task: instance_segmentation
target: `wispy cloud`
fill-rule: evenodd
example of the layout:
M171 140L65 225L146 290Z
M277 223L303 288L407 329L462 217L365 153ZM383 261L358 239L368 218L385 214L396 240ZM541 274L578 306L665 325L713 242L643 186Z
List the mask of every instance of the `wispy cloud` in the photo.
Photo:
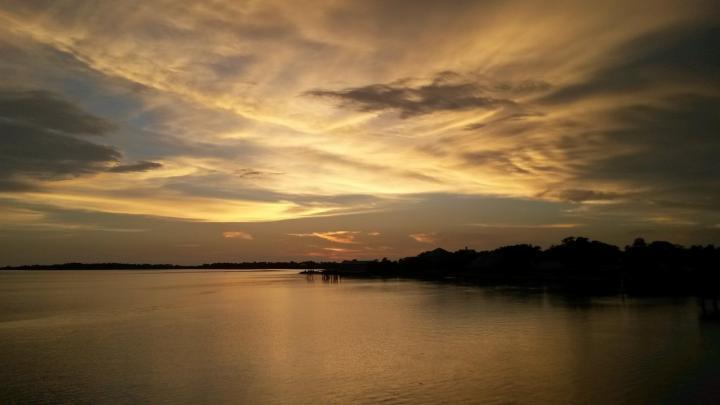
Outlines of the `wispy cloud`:
M345 244L353 244L360 243L356 240L356 236L361 232L357 231L331 231L329 232L316 232L308 233L290 234L291 236L304 237L314 237L336 243Z
M352 249L338 248L323 248L323 250L336 253L353 253L362 252L359 250Z
M122 165L111 167L108 171L115 173L145 172L146 171L157 169L162 167L162 164L157 162L144 161L140 161L134 164Z
M242 231L226 231L222 233L222 234L224 238L236 239L249 240L253 240L254 238L252 235L246 232Z
M516 102L509 97L546 90L550 87L547 83L536 81L526 81L515 83L490 82L480 76L464 75L451 71L446 71L437 74L429 80L413 85L410 78L399 79L395 83L377 84L338 90L329 90L321 89L309 91L307 95L336 99L344 106L367 112L390 110L398 111L403 118L443 111L470 110L474 109L485 110L517 106Z
M408 235L411 239L415 240L416 242L429 244L434 243L437 241L437 236L435 232L430 232L428 233L416 233Z

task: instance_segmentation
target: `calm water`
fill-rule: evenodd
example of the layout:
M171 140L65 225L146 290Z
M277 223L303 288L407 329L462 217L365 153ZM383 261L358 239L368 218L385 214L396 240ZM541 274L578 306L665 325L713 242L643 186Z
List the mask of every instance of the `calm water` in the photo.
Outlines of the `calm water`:
M0 403L64 402L69 403L413 403L461 402L466 403L707 403L720 401L720 324L698 320L697 303L691 299L570 299L548 294L409 281L343 280L338 285L308 280L295 271L229 272L58 271L54 272L0 272Z

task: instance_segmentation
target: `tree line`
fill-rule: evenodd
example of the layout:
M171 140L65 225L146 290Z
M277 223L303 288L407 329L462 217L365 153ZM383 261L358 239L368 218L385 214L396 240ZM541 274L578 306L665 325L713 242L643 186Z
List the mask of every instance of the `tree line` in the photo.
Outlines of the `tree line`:
M453 252L440 248L397 260L350 260L338 262L295 261L285 262L260 261L250 262L222 262L197 265L107 263L70 263L47 265L6 266L4 270L97 270L152 269L300 269L350 277L400 277L530 286L543 286L573 289L580 291L596 290L610 292L717 295L720 290L720 248L711 245L686 247L664 241L647 242L640 237L624 248L583 237L567 237L559 244L546 249L528 244L506 246L491 250L481 251L465 248Z

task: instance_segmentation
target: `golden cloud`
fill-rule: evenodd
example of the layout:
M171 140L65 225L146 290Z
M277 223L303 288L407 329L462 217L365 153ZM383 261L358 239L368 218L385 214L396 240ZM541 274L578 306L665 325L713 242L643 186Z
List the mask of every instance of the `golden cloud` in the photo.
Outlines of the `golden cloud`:
M360 233L359 231L332 231L330 232L314 232L310 233L290 234L291 236L306 237L314 237L336 243L347 244L353 244L360 243L356 239L356 235Z
M437 239L436 233L432 232L428 232L430 233L416 233L408 235L410 238L420 243L425 243L429 244L434 243L438 240Z
M253 240L254 238L252 235L246 232L240 231L224 231L222 234L224 238L236 239L249 240Z

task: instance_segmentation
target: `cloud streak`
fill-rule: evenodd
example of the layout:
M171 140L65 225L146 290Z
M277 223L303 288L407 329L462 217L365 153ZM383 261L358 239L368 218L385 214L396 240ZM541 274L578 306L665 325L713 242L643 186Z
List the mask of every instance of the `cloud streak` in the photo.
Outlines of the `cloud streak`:
M334 99L340 102L340 106L365 112L386 111L397 111L402 119L435 112L473 110L491 110L503 107L517 107L516 102L506 96L527 94L549 89L548 83L536 81L526 81L518 83L482 83L480 77L464 76L452 71L437 73L429 82L412 85L411 78L404 78L392 83L376 84L338 90L317 89L305 93L311 96Z
M162 164L157 162L145 161L140 161L134 164L114 166L108 170L109 172L118 173L144 172L152 170L161 168Z
M0 94L0 119L12 122L18 122L44 129L50 129L66 133L75 134L101 135L113 130L115 126L109 121L89 114L73 104L48 91L40 90L2 90Z
M417 242L427 244L431 244L436 243L437 239L437 237L436 233L432 232L429 232L425 233L416 233L408 235L409 237Z
M290 234L291 236L304 237L314 237L328 241L336 243L345 244L355 244L360 243L356 240L356 236L361 232L357 231L331 231L327 232L314 232L310 233Z
M231 239L252 240L255 238L250 234L246 232L240 231L226 231L222 233L222 234L224 238Z

